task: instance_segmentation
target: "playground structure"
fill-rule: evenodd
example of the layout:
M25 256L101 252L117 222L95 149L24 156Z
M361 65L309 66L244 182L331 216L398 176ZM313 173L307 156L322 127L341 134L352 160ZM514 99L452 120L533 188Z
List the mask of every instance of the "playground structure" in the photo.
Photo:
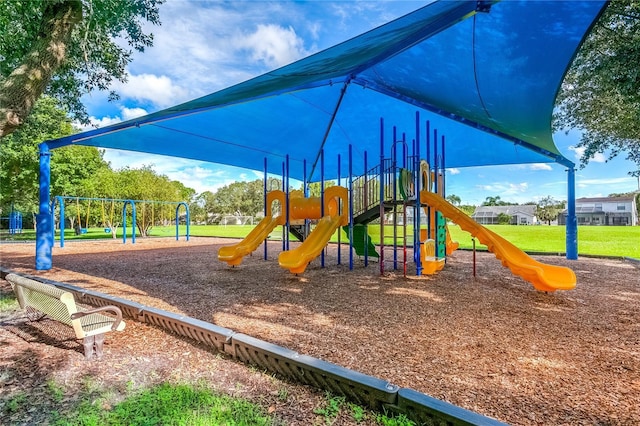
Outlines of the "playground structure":
M6 220L8 224L8 231L10 235L22 234L23 230L23 216L21 212L14 209L12 204L12 208L10 212L8 217L3 217L2 220Z
M58 208L60 239L60 247L64 247L65 239L65 223L68 218L77 235L86 234L90 225L100 224L105 233L111 233L115 240L118 227L122 226L122 235L123 243L126 243L128 225L131 224L131 242L135 245L137 229L142 229L144 233L158 221L162 224L168 221L163 213L156 215L156 207L175 206L175 217L176 241L179 237L180 208L185 207L186 240L188 241L190 236L190 217L188 204L184 202L176 202L141 200L60 196L54 196L50 208L52 232L55 235L56 213L56 204ZM66 212L66 201L70 201L75 210L74 215L67 217ZM92 216L91 204L100 205L100 215L95 214ZM116 204L122 206L121 217L116 216ZM139 223L136 205L141 213ZM121 218L121 223L117 220Z
M570 290L576 286L576 275L571 269L545 264L537 261L498 235L479 224L445 200L445 136L438 136L438 129L431 130L429 120L425 124L425 159L420 156L420 117L416 112L416 135L409 145L405 132L400 137L394 126L390 155L386 156L384 119L380 120L380 162L369 169L367 162L367 151L364 152L364 174L354 177L352 170L352 145L349 146L349 189L340 186L324 187L324 156L321 152L321 197L305 197L307 182L303 183L304 191L288 191L288 155L283 166L283 190L266 191L267 174L265 158L265 217L242 242L220 248L218 258L232 266L238 266L244 257L257 249L277 226L283 226L283 249L278 258L280 266L295 274L303 273L310 262L319 255L324 268L324 250L334 233L342 226L349 242L349 265L353 270L353 253L361 257L367 267L370 258L377 258L381 275L386 269L397 270L402 269L406 277L409 264L415 264L416 275L435 274L445 267L447 257L458 248L458 243L451 240L445 218L450 219L486 246L515 275L522 277L540 291ZM379 221L380 245L374 245L368 231L373 221ZM303 244L289 251L289 232L295 229L294 234ZM342 244L338 231L338 263L341 262L340 248ZM318 220L314 229L309 232L309 220ZM393 231L388 236L386 226L390 221ZM411 236L407 235L409 222L413 223ZM413 253L413 260L408 258L409 247ZM267 258L267 244L265 243L265 261ZM338 169L338 184L342 178Z

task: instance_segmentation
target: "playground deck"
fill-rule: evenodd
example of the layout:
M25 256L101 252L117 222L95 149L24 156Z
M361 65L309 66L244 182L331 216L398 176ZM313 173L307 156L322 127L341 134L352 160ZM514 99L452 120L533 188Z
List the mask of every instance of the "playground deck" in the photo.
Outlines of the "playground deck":
M578 278L577 289L546 294L539 292L501 266L492 254L478 253L477 278L472 277L472 253L456 252L439 275L403 279L401 271L380 277L375 264L366 269L358 262L354 271L348 271L347 252L343 249L343 265L337 266L334 247L330 247L325 269L319 268L319 259L314 260L301 277L280 269L276 260L281 242L270 243L270 261L263 261L259 250L234 269L216 260L217 249L230 240L193 238L189 243L167 239L139 239L135 245L112 242L75 242L54 250L55 269L37 274L204 320L417 390L512 424L640 424L640 356L638 349L640 306L640 279L634 266L622 260L592 259L569 261L560 257L543 257L544 262L572 267ZM0 245L1 266L33 274L33 245L27 244ZM136 345L131 340L115 339L105 350L105 358L121 344ZM190 352L182 341L179 348L157 344L168 352Z

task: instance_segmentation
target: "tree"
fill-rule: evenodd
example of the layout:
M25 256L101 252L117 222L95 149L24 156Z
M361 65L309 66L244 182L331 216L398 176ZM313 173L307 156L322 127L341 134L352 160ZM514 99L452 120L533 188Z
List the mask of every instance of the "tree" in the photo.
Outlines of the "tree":
M454 194L453 194L446 196L446 200L451 204L455 206L459 206L461 202L461 198L458 196Z
M511 204L504 201L502 201L500 196L488 196L490 197L486 197L485 201L482 204L482 206L500 206L509 205Z
M460 205L456 207L459 209L469 216L473 215L474 211L475 213L476 206L474 205Z
M125 82L127 77L126 68L132 59L133 50L142 51L153 43L153 35L144 33L141 24L145 21L159 25L158 7L164 0L5 0L0 3L0 51L2 55L0 62L0 138L12 132L25 122L33 107L42 94L47 94L57 99L79 122L88 123L88 116L81 102L81 96L95 90L106 90L114 80ZM124 39L130 48L125 48L117 39ZM109 99L117 99L118 95L112 91Z
M536 210L536 215L539 220L547 222L548 225L551 225L551 221L556 220L559 214L564 208L564 201L556 201L552 196L548 196L543 198L538 202Z
M123 199L166 202L190 202L192 197L196 193L193 189L185 187L182 183L170 180L167 176L157 174L149 165L138 169L125 168L117 172L117 176ZM136 224L141 235L146 237L152 226L162 217L171 217L175 212L175 205L150 202L137 202L136 207Z
M580 161L583 168L596 153L608 153L609 160L626 151L626 158L636 163L640 172L640 78L640 3L636 0L617 0L610 3L581 48L565 78L558 98L554 124L555 130L577 128L584 130L578 146L585 149Z
M259 212L263 211L264 201L263 180L256 180L251 182L239 181L218 189L214 195L216 213L249 216L254 216Z
M311 197L318 197L318 199L321 195L321 182L313 182L308 184L308 196ZM324 187L325 189L336 185L336 181L330 180L324 182Z
M43 140L52 139L70 135L73 129L65 111L57 106L55 99L45 96L39 100L24 125L14 133L3 138L0 150L0 211L6 211L13 203L19 211L37 211L38 199L38 184L39 162L38 143ZM54 150L51 157L51 190L53 195L82 195L88 180L93 178L100 170L108 169L108 165L96 147L70 146Z
M503 213L499 213L497 216L498 224L505 225L506 225L510 224L511 220L511 216L509 214Z

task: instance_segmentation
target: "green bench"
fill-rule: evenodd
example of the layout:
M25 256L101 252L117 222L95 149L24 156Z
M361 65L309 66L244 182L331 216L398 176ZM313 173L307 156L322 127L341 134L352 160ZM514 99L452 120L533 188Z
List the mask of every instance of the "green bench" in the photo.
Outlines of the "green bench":
M98 358L102 357L105 334L110 331L123 331L126 323L122 320L121 310L115 306L105 306L97 308L87 309L78 306L72 293L49 284L43 283L14 274L8 274L5 278L11 285L15 293L21 308L25 310L30 320L46 316L73 328L76 338L83 341L85 359L91 359L94 355ZM105 315L109 313L114 315Z

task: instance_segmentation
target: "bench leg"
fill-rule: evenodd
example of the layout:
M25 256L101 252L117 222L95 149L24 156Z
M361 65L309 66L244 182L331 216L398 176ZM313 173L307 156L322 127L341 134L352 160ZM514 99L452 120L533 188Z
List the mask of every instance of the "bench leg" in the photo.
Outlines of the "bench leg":
M94 336L95 338L95 353L97 358L101 358L103 354L103 345L105 338L105 334L103 333L104 334L99 334Z
M83 342L85 359L87 360L91 360L94 352L95 336L86 336L88 337L84 337Z

